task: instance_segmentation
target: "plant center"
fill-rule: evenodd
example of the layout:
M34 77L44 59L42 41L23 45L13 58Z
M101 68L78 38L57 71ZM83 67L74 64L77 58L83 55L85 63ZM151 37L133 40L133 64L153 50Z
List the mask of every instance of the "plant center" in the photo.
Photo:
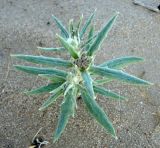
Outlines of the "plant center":
M91 58L86 55L86 53L82 53L80 57L77 59L73 61L75 62L73 62L80 70L81 71L86 70L89 66L91 62Z

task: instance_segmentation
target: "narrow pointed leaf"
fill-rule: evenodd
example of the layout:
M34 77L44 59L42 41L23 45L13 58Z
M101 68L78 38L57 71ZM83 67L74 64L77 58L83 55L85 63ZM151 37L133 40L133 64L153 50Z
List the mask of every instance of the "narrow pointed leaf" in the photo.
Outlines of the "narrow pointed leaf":
M91 68L90 66L90 71L94 73L95 74L108 78L112 78L118 80L132 84L147 85L151 85L151 83L142 79L138 78L134 76L121 71L122 70L117 70L108 68L104 67L106 68L96 66L92 66Z
M102 78L104 79L96 80L94 81L96 85L100 85L110 82L114 80L113 78Z
M56 24L59 28L61 31L61 32L65 38L69 38L69 33L68 32L64 26L58 18L53 15L52 16L52 17Z
M72 114L72 116L73 118L75 114L75 110L77 107L77 101L76 103L77 97L78 89L79 88L75 87L73 89L73 97L72 98L73 102L74 110Z
M72 18L69 22L69 29L70 37L73 37L74 28L73 24L73 20Z
M32 74L36 75L41 74L53 74L58 75L64 77L68 76L66 75L68 74L64 71L55 69L51 68L53 69L49 68L41 68L28 66L14 65L15 68L21 71Z
M111 60L103 63L98 66L103 67L107 67L111 68L120 69L125 67L129 65L130 64L138 63L139 62L143 61L143 58L131 56L126 56L128 57L122 57Z
M91 42L93 43L94 40L98 34L95 34L94 36L89 39L83 44L82 43L81 48L83 48L92 43Z
M52 91L52 95L45 101L39 109L40 111L45 109L56 101L56 99L62 95L63 91L63 85L65 84L63 84L56 89Z
M51 46L51 48L43 47L36 47L39 49L45 51L65 51L65 48L63 47L52 48Z
M64 92L64 97L69 91L69 90L73 88L73 84L68 84L66 87L65 91Z
M76 32L77 36L79 37L80 36L79 33L80 28L82 23L83 15L84 14L82 14L77 25Z
M125 97L121 96L120 95L113 92L104 88L97 86L95 86L93 87L95 92L110 98L117 100L122 100L127 99Z
M94 52L98 50L100 46L103 41L107 36L108 32L110 31L118 15L118 13L112 17L109 21L102 29L98 34L92 45L90 47L88 51L88 55L91 56L92 56Z
M78 54L76 50L75 50L73 46L68 43L67 40L62 37L58 35L57 36L61 43L69 52L73 58L77 59L78 58Z
M16 54L18 55L11 55L12 57L16 57L16 58L24 60L30 62L38 64L43 64L53 66L57 66L68 67L72 67L73 64L69 61L58 58L54 58L42 56L38 56L28 55Z
M91 26L88 36L88 40L92 39L94 35L94 30L93 26ZM90 46L93 42L93 40L92 40L87 44L86 49L87 51L90 47Z
M85 71L84 71L80 73L82 74L81 75L83 79L84 83L84 85L89 94L92 98L95 98L93 88L92 79L89 73Z
M57 82L62 82L66 81L66 78L64 77L52 74L39 74L38 76L48 79L51 81L56 83Z
M33 90L25 92L26 94L31 95L39 94L52 91L57 88L61 85L63 84L61 83L51 83L46 86L43 86Z
M88 110L91 114L102 127L114 137L116 137L116 134L113 126L110 120L107 116L105 112L103 110L97 103L95 100L96 99L91 98L91 97L85 90L81 89L81 92L82 98Z
M57 126L56 130L54 134L54 142L58 140L65 128L71 115L73 114L74 110L74 103L72 99L73 95L72 93L73 93L72 89L70 89L67 93L64 99L64 101L61 106L61 110Z
M95 14L95 10L87 20L83 27L82 28L81 32L80 33L80 39L84 38L83 37L83 36L91 23L92 20Z

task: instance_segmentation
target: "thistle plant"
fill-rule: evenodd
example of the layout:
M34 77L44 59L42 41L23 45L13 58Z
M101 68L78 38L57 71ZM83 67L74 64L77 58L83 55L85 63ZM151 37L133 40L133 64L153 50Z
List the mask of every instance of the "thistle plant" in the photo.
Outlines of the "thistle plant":
M20 70L27 73L37 75L40 77L43 77L49 80L48 85L42 86L38 88L27 92L29 95L45 93L50 93L50 97L45 101L39 109L41 111L52 105L57 99L63 96L63 101L61 105L61 109L58 121L57 127L54 134L53 133L54 142L58 140L65 128L68 121L70 117L74 117L77 106L76 102L78 97L81 97L88 111L103 128L114 137L116 138L116 133L111 121L105 112L98 104L96 101L96 94L99 94L111 99L118 100L123 100L127 97L122 96L103 87L103 84L106 84L114 80L117 80L126 83L137 85L150 85L151 83L135 76L129 74L123 71L123 68L131 64L143 61L141 57L129 56L122 57L107 61L99 65L95 65L94 61L95 55L100 48L102 43L107 36L115 21L119 13L117 13L106 23L98 33L94 33L94 27L91 23L95 14L95 11L91 14L82 27L82 17L80 17L79 21L75 23L73 20L70 20L68 30L56 16L52 16L57 26L61 30L61 35L56 34L61 46L53 48L39 47L37 48L44 51L52 52L56 51L61 52L65 52L69 54L68 61L60 58L41 56L25 55L21 54L11 55L14 57L30 62L38 64L47 65L47 67L45 68L34 67L30 66L14 65L16 69ZM58 69L57 67L63 67L63 70ZM83 36L85 33L89 34L85 37Z

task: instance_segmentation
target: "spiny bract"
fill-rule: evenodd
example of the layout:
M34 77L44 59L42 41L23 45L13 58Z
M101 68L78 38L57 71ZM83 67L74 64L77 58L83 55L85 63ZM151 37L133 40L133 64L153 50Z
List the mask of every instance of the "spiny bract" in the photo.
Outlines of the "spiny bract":
M24 55L20 54L11 56L33 63L48 65L48 68L41 68L29 66L14 65L18 70L43 77L44 77L50 80L50 82L47 86L43 86L34 90L27 92L27 94L38 94L46 92L50 92L51 95L48 100L45 101L39 110L43 110L55 102L57 98L63 95L64 99L61 105L61 111L59 117L58 124L55 132L53 136L54 138L54 143L59 138L63 131L70 117L74 117L76 106L77 108L76 99L77 97L81 96L87 108L90 113L104 129L110 133L114 137L116 137L115 129L114 129L112 124L108 117L101 107L97 104L96 100L96 93L103 95L109 98L117 100L122 100L126 98L122 96L104 88L103 89L103 84L116 80L132 84L141 85L150 85L151 83L141 79L122 71L123 68L131 64L143 61L143 59L139 57L132 56L122 57L105 62L99 65L94 65L94 60L96 52L100 49L101 44L107 36L115 21L119 13L117 13L106 23L98 33L94 33L94 28L91 24L92 20L94 16L95 12L91 14L91 15L84 24L81 28L82 16L77 23L73 23L73 19L69 21L69 27L70 28L66 29L59 19L54 16L52 16L56 24L61 31L61 35L56 35L62 47L52 48L38 47L38 49L45 51L57 51L62 52L67 51L70 55L70 59L66 60L59 58L48 57L42 56ZM65 68L70 70L66 71L53 68L53 66L57 66ZM89 27L88 36L85 42L84 40L84 35L87 31ZM97 76L101 76L104 78L101 79Z

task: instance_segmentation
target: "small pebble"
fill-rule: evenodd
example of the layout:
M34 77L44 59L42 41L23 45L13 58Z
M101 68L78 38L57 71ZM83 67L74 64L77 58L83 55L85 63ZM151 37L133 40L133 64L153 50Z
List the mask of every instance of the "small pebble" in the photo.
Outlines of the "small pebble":
M50 22L48 20L47 25L50 25Z

